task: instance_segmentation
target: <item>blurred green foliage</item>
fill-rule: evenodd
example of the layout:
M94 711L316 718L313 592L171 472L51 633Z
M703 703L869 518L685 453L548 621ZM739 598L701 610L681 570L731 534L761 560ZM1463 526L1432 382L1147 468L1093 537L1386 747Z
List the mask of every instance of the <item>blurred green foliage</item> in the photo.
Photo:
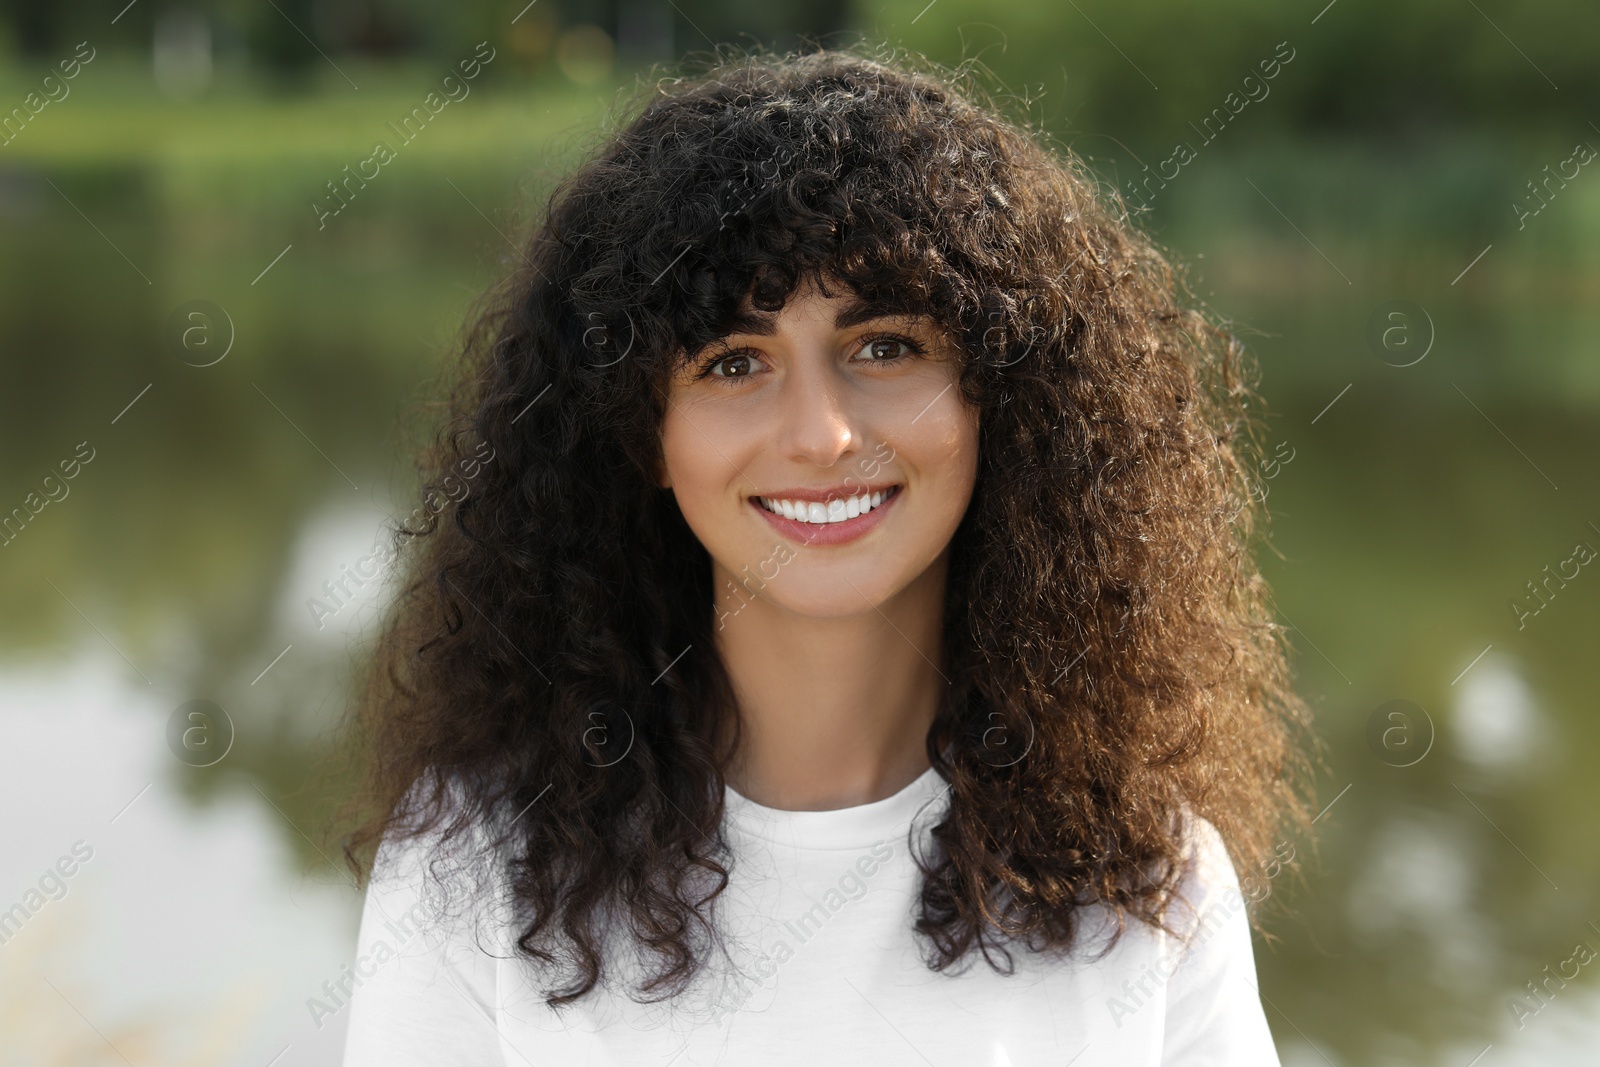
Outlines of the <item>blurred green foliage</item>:
M483 39L505 42L528 66L541 67L553 56L558 30L583 25L599 26L616 42L621 59L648 62L673 59L687 51L710 50L718 43L796 46L804 35L825 37L848 29L853 14L849 0L771 0L758 6L729 0L499 0L251 0L196 0L184 3L137 2L111 25L105 3L73 0L43 5L31 0L0 0L0 40L18 60L46 61L86 36L121 51L146 51L164 18L201 16L208 26L220 61L246 63L290 86L325 57L422 58L449 63Z
M1262 0L1217 0L1205 4L1167 0L1130 4L1101 0L1020 0L997 6L972 0L876 0L865 5L879 23L897 28L905 44L944 59L956 58L955 42L1006 79L1017 96L1033 96L1052 121L1067 116L1073 129L1181 135L1269 56L1279 42L1288 42L1297 57L1273 84L1270 100L1241 132L1252 137L1284 132L1363 131L1397 145L1441 127L1470 128L1516 136L1534 126L1584 130L1600 96L1600 9L1586 0L1542 0L1537 4L1515 4L1505 0L1418 0L1401 5L1370 0L1309 0L1291 3Z
M220 62L242 62L293 82L327 57L425 58L448 63L480 39L502 41L526 64L537 67L554 55L560 29L591 23L611 35L624 61L670 60L721 43L789 48L806 36L838 44L858 34L888 39L948 63L978 61L1053 126L1106 133L1180 136L1285 41L1297 56L1241 138L1283 132L1365 131L1397 145L1441 127L1480 129L1517 137L1540 128L1578 132L1600 113L1600 11L1590 0L1545 0L1530 6L1503 0L1416 0L1403 6L1368 0L1283 2L1224 0L1205 4L1168 0L1129 4L1103 0L1010 0L1001 7L980 0L774 0L757 6L732 0L539 0L302 0L194 0L190 3L136 2L112 23L103 0L0 0L0 58L46 63L85 37L116 51L147 51L160 21L189 12L205 17Z

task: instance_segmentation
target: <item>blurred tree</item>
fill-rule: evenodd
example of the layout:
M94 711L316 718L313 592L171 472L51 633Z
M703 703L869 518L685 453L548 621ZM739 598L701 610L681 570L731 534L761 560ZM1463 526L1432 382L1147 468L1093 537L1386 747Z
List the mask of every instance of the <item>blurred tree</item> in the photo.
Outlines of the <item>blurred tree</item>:
M0 0L0 23L9 32L0 34L0 39L9 37L20 55L25 58L49 62L54 60L64 43L71 52L70 45L82 40L91 32L88 28L104 26L111 16L103 14L101 4L92 4L85 0L56 0L50 3L41 3L36 0ZM75 27L80 31L67 42ZM106 35L96 35L96 43Z
M1162 0L1133 5L1104 0L1011 0L1001 9L980 0L860 0L860 19L870 31L949 64L977 58L1018 98L1036 100L1031 113L1059 134L1071 129L1146 139L1145 147L1166 151L1174 138L1195 138L1190 126L1223 102L1284 41L1295 57L1270 84L1268 97L1227 138L1274 137L1286 131L1364 131L1399 138L1442 126L1480 128L1505 133L1589 130L1600 100L1600 11L1591 0L1543 0L1535 5L1517 5L1508 0L1419 0L1401 6L1374 0L1312 0L1294 5L1258 0L1217 0L1204 4Z
M272 72L299 76L320 59L316 46L310 38L314 26L312 17L315 0L274 0L266 6L254 5L246 10L243 35L251 56Z
M25 61L48 63L86 37L98 47L149 50L157 18L178 7L206 15L215 37L267 69L304 72L325 53L386 58L412 55L450 63L482 39L505 45L529 73L561 53L563 34L583 25L606 33L620 68L708 52L717 44L785 50L807 39L840 45L862 34L926 53L945 64L977 59L1052 129L1140 139L1142 149L1164 152L1199 123L1282 45L1294 55L1229 141L1300 131L1364 131L1400 141L1438 127L1472 128L1509 134L1590 131L1600 97L1600 9L1590 0L1547 0L1519 7L1508 0L1420 0L1400 6L1375 0L1310 0L1290 5L1267 0L1150 0L1136 6L1105 0L1010 0L1000 9L985 0L783 0L756 5L730 0L250 0L141 0L112 18L118 2L0 0L0 40L10 39ZM591 32L568 50L593 52L598 40ZM519 69L509 63L493 71L498 78Z
M235 30L250 55L268 67L288 71L301 70L317 60L317 47L328 53L388 57L411 54L450 59L477 41L504 37L528 18L541 18L564 27L591 23L630 47L620 50L623 57L662 59L712 47L712 43L760 44L779 49L797 46L804 36L835 35L851 26L852 0L777 0L757 7L728 0L571 0L469 0L274 0L270 4L248 0L143 0L118 15L113 26L105 4L66 0L46 4L31 0L0 0L0 20L25 59L49 61L56 52L85 36L130 48L149 48L153 24L162 12L180 8L203 14L223 28L222 37Z

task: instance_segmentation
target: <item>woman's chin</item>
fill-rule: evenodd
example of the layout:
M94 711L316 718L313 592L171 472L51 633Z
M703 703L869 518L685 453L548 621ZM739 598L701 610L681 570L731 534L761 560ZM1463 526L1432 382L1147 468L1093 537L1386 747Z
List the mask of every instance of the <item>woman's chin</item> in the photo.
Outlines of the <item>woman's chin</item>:
M878 613L906 583L885 582L882 571L863 568L858 572L829 567L832 573L815 575L784 575L783 589L778 590L775 582L762 592L762 598L781 614L814 619L841 619Z

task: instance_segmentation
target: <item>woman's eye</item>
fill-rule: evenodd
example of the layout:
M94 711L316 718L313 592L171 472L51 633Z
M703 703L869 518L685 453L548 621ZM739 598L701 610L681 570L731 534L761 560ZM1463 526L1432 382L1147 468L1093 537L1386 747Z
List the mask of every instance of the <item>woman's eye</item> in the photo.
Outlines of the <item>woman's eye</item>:
M904 356L921 352L921 347L909 339L896 336L885 336L869 339L860 350L868 354L867 362L891 362ZM896 351L897 347L905 351Z
M707 368L709 373L717 377L732 378L748 376L750 369L750 356L742 354L732 354L721 358L715 361ZM719 368L729 368L725 374Z

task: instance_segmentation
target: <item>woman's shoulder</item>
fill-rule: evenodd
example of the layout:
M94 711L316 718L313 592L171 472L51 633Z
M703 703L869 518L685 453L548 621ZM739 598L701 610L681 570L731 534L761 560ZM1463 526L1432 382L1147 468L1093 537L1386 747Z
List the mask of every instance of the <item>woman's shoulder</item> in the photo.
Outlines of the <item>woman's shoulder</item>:
M1208 935L1246 909L1236 867L1223 834L1211 821L1185 805L1181 814L1181 873L1164 918L1183 942Z
M1213 822L1187 806L1182 809L1182 831L1183 851L1186 869L1196 880L1209 883L1218 879L1231 880L1237 886L1236 870L1223 834Z
M459 855L472 852L481 846L484 836L483 818L473 815L472 794L462 780L431 770L419 777L390 812L390 824L382 837L374 863L374 872L393 873L404 867L424 862L430 856Z
M470 919L480 919L491 913L498 915L505 894L496 829L505 821L484 813L468 786L458 779L434 773L416 781L395 810L393 823L381 840L373 862L368 893L406 898L414 914L435 926L460 928Z

